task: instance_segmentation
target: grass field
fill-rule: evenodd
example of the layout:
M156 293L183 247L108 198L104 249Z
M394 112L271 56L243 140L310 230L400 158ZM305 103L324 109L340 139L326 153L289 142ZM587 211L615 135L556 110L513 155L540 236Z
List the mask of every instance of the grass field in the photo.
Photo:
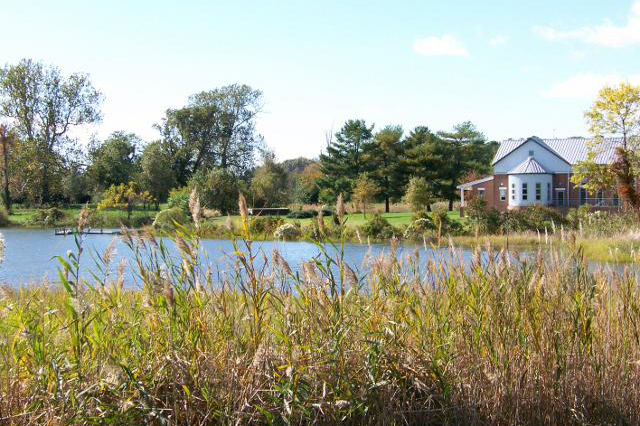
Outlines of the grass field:
M27 226L29 219L37 213L39 209L31 208L27 208L15 207L9 217L9 219L12 223L19 226ZM77 217L80 212L81 208L66 208L61 209L65 214L65 219L58 225L73 225ZM99 212L103 215L111 219L114 224L117 223L118 219L126 219L128 214L124 211L116 210L106 210ZM132 217L153 216L158 212L154 210L134 210L132 213Z
M390 224L396 227L406 226L411 223L412 212L391 212L389 213L380 213L381 216L388 220ZM367 214L365 219L365 215L361 213L347 214L347 226L353 227L362 226L365 222L373 217L373 214ZM315 219L308 218L306 219L293 219L284 217L285 222L289 222L294 223L298 222L302 225L306 225ZM453 221L462 222L466 219L461 218L458 210L448 212L448 217ZM228 219L225 217L214 218L214 223L222 224ZM231 217L235 225L239 225L241 218L237 215L233 215ZM330 217L324 217L325 223L329 223L333 219Z

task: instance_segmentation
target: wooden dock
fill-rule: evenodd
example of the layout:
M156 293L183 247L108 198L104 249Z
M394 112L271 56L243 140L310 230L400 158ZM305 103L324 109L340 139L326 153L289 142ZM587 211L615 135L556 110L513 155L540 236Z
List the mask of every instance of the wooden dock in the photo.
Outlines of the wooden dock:
M101 235L120 235L121 232L119 230L107 229L96 229L88 228L79 232L80 234ZM56 228L54 231L55 235L72 235L77 231L73 228Z

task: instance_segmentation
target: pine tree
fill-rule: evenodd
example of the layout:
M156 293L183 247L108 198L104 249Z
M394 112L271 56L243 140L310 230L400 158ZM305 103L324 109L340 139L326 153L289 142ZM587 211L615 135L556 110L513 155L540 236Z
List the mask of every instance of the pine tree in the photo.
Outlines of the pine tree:
M373 170L370 177L377 183L379 190L379 195L385 200L385 210L388 214L389 209L390 199L397 200L402 197L404 188L406 182L402 165L401 159L404 153L404 146L402 138L404 132L402 127L398 125L390 125L377 132L373 138L374 146L369 156Z
M346 198L350 196L355 181L361 173L370 172L372 167L370 155L374 148L372 140L373 134L373 125L368 128L364 120L348 120L335 136L335 141L328 141L326 152L320 155L320 161L324 177L319 182L320 188L327 189L333 192L334 196L342 192Z
M443 167L441 170L441 177L445 183L443 187L442 196L449 200L449 210L452 210L454 200L458 198L457 187L461 178L471 171L485 172L488 168L487 160L490 156L490 152L494 149L494 145L486 143L486 139L483 133L477 130L474 124L468 121L454 126L453 132L439 132L438 136L445 142L444 151L447 161L443 163Z

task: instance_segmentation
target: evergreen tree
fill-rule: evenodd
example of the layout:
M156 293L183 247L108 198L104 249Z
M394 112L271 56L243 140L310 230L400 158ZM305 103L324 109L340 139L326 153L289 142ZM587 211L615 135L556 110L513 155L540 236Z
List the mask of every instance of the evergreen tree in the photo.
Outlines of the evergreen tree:
M411 177L419 177L425 179L428 183L434 197L440 197L444 191L445 184L442 172L448 159L445 147L444 142L426 126L417 126L408 136L403 143L405 152L402 159L400 168L402 172L403 183L405 187Z
M449 210L452 210L454 201L458 196L457 187L462 177L471 171L486 171L488 166L485 160L489 157L488 153L493 149L493 144L487 144L485 137L471 122L467 121L454 126L453 131L449 132L439 132L438 135L445 143L444 148L444 154L447 161L442 164L441 173L441 177L445 183L442 189L442 196L449 200Z
M347 196L351 194L354 183L360 174L371 171L371 153L374 147L372 140L373 134L373 126L367 127L365 120L348 120L335 136L336 141L329 141L325 152L320 155L320 162L322 167L323 177L319 183L320 188L330 190L336 197L340 192Z
M389 212L390 199L398 200L402 196L405 183L404 174L401 162L402 155L404 154L404 146L402 138L404 132L401 126L397 125L390 125L377 132L373 139L374 144L370 155L370 159L373 170L370 177L374 179L379 189L379 195L384 198L385 204L385 212Z

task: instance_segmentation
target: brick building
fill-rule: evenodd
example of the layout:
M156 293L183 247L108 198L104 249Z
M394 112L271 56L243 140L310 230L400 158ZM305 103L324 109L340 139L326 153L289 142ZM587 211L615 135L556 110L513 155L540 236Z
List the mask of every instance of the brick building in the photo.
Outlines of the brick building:
M571 179L575 165L579 162L587 159L589 139L581 138L557 139L541 139L534 136L526 139L511 139L501 142L492 163L493 175L457 186L461 197L461 215L464 214L465 198L476 197L485 197L488 207L494 207L500 211L522 208L537 204L565 209L586 204L605 209L617 209L621 204L616 190L589 193L580 185L572 184ZM622 138L605 138L595 158L596 163L604 165L611 164L615 157L615 149L621 142Z

